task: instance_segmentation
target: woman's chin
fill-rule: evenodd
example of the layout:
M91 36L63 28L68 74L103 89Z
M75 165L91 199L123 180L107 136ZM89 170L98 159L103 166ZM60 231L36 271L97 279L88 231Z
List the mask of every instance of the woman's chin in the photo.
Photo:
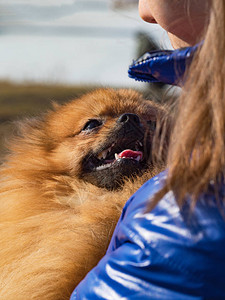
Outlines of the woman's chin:
M179 38L173 34L168 32L168 34L171 44L174 49L177 49L186 47L191 46L191 44Z

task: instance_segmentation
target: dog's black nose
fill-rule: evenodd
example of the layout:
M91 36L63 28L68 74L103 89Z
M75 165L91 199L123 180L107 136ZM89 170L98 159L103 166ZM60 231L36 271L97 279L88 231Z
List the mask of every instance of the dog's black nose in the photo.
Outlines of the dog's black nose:
M133 124L138 125L140 124L140 120L138 116L138 115L131 113L126 113L122 114L118 119L117 122L120 123L124 123L124 124L129 122Z

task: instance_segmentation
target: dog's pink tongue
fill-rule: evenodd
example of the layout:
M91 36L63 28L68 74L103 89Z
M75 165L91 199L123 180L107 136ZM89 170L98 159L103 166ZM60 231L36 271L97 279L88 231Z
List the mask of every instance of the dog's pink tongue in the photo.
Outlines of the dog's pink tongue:
M118 157L121 158L135 158L133 159L140 157L140 159L142 158L143 154L141 151L135 151L128 149L126 150L125 150L118 154Z

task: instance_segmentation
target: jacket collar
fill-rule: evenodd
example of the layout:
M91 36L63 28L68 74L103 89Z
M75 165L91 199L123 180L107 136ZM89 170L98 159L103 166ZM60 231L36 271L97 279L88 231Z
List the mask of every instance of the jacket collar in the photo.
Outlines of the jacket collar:
M146 53L137 60L133 62L128 71L128 76L138 81L147 82L157 82L174 85L183 85L185 78L185 72L190 65L197 50L202 46L203 42L202 42L192 47L188 47L175 50L161 50L149 52Z

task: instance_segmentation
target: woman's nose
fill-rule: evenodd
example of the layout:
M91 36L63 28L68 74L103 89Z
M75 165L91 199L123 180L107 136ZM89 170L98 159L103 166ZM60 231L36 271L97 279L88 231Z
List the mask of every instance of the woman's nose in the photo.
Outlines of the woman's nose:
M157 22L151 12L150 6L148 0L139 0L139 14L141 18L145 21L149 23L157 23Z

